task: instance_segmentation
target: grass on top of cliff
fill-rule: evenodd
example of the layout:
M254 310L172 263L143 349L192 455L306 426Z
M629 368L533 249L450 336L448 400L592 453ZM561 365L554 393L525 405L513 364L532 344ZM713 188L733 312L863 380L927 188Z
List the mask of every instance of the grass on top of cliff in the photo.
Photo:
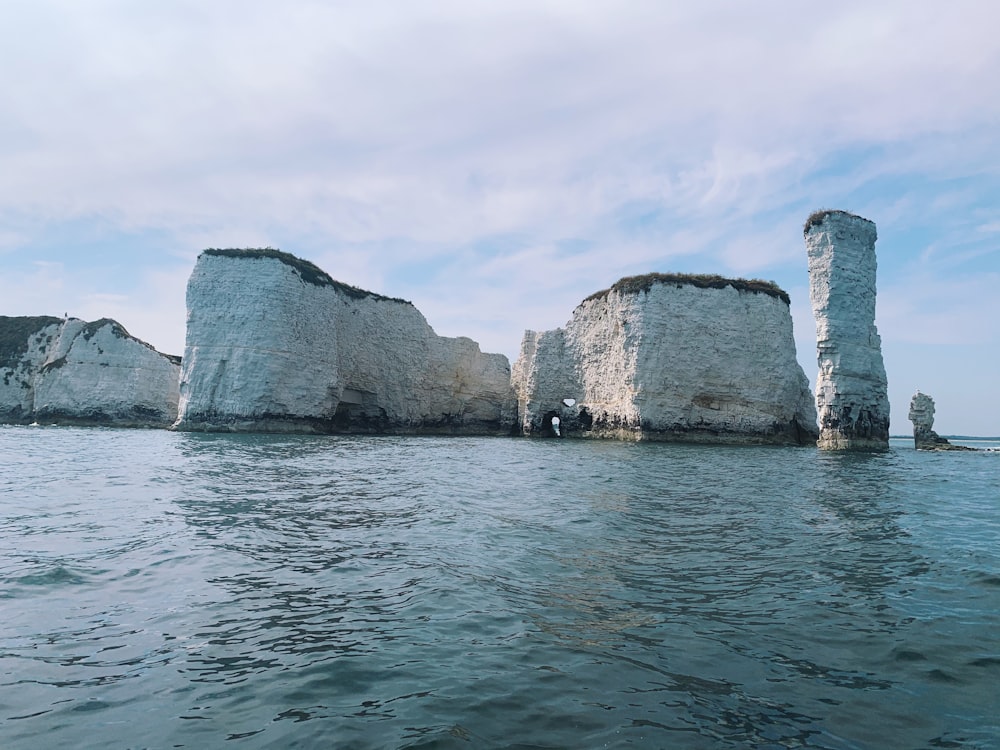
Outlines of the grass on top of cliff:
M859 219L870 222L870 220L848 211L835 209L820 209L810 214L803 226L803 233L807 234L812 227L821 225L826 218L831 215L840 214L853 218Z
M15 367L28 350L29 340L33 335L50 325L61 323L63 319L49 316L17 317L0 316L0 367Z
M340 282L334 279L327 273L314 264L288 253L269 247L267 248L229 248L225 249L211 248L204 250L203 254L207 255L246 259L275 259L291 267L303 281L319 287L330 286L354 299L361 299L369 297L379 300L411 304L409 301L385 296Z
M701 288L721 289L730 286L739 291L765 294L783 300L786 304L790 304L789 295L774 282L758 279L740 279L728 278L715 274L654 273L625 277L617 281L609 288L593 293L583 300L583 302L605 298L612 291L624 294L636 294L640 292L648 292L655 284L672 284L678 287L685 285Z
M181 356L161 353L151 344L130 334L119 321L109 318L102 318L85 324L79 333L85 341L89 341L102 329L109 326L112 334L117 338L133 342L142 346L176 364L180 364ZM54 362L46 367L61 367L64 362L58 364Z
M115 320L108 318L101 318L101 319L87 323L83 327L80 332L85 341L89 341L97 332L106 326L111 326L112 333L115 337L125 339L134 339L122 325Z

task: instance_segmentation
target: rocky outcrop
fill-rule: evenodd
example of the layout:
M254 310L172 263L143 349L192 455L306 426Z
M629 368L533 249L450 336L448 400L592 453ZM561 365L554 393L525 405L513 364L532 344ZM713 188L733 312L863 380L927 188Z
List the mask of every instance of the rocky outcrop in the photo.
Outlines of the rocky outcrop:
M526 331L512 378L518 401L519 428L527 435L554 435L552 420L558 418L559 432L570 436L722 443L814 444L817 434L815 409L806 377L797 361L787 294L771 283L706 276L651 274L622 279L609 289L590 296L577 307L565 328L544 332Z
M90 323L74 318L0 316L0 422L99 425L135 427L167 427L176 419L179 390L180 359L159 353L147 344L133 337L117 321L102 319Z
M819 371L816 388L816 400L820 429L818 448L835 450L882 450L888 448L889 424L889 404L887 396L887 380L881 352L881 342L875 326L876 280L876 259L874 246L877 236L875 224L867 219L842 211L819 211L810 216L804 227L810 282L810 297L816 324Z
M438 337L418 310L405 300L389 298L337 282L315 265L275 250L209 250L201 253L187 288L188 318L177 430L223 431L338 432L473 434L508 434L514 421L509 362L502 354L483 354L472 339Z
M935 406L933 399L928 395L922 393L918 390L911 399L908 417L913 425L914 442L916 450L928 450L945 451L950 450L967 451L976 449L964 446L953 445L946 439L939 436L933 429Z

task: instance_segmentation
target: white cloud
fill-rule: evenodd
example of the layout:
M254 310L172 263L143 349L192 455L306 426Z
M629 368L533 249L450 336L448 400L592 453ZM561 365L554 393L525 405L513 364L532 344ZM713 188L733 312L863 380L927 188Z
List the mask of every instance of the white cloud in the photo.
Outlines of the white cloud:
M8 154L20 178L2 198L5 205L83 213L114 208L125 221L196 223L234 216L244 223L308 221L349 242L400 233L424 241L462 241L486 233L521 229L572 232L634 198L630 186L647 196L650 182L673 186L665 197L701 207L753 206L759 181L844 142L860 138L880 140L995 121L1000 103L983 95L995 81L998 48L981 4L952 4L946 13L931 4L896 3L810 10L798 4L762 3L751 11L713 2L696 12L651 3L574 5L429 3L401 6L301 3L286 5L213 3L209 8L182 3L146 16L116 3L83 6L39 3L14 5L21 10L22 34L6 52L4 92L16 130L30 135L30 144Z
M34 261L26 271L0 273L0 298L3 302L2 314L14 316L21 315L57 315L54 310L41 311L36 308L38 298L58 299L64 296L66 285L65 269L61 263L38 261Z
M915 275L880 286L878 302L878 318L880 331L883 337L902 342L926 344L995 346L1000 342L1000 331L994 323L1000 320L1000 298L994 293L1000 283L1000 273L989 273L977 276L953 279L936 278L928 274Z
M187 265L177 265L167 270L151 270L144 273L134 288L112 291L102 286L98 279L82 278L70 271L62 263L35 262L29 270L0 274L0 298L3 302L2 315L48 315L60 317L66 314L92 321L105 317L117 319L133 335L168 353L182 354L184 346L185 292L190 269Z

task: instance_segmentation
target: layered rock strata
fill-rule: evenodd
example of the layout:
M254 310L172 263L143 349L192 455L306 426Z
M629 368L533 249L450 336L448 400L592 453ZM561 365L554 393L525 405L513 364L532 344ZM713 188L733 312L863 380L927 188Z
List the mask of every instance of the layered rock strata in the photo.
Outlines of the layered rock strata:
M115 320L103 319L88 323L75 318L0 316L0 421L14 423L74 424L137 427L167 427L176 419L179 394L180 359L159 353L149 345L132 336Z
M813 444L817 438L816 413L808 381L797 361L787 294L771 283L706 276L651 274L622 279L609 289L590 296L577 307L565 328L544 332L526 331L511 377L518 400L519 429L526 435L554 435L553 419L558 417L559 433L569 436L722 443Z
M342 284L312 264L276 250L212 250L201 253L187 287L187 334L176 429L215 431L341 432L469 434L509 434L514 421L509 362L502 354L484 354L472 339L438 337L414 305Z
M953 445L946 439L939 436L933 429L935 410L934 400L928 395L922 393L918 390L911 399L908 417L913 425L914 444L917 450L928 450L945 451L949 450L968 451L976 449L964 446Z
M816 400L820 429L818 448L834 450L880 450L888 448L889 424L889 406L886 375L881 350L881 342L875 324L876 286L876 225L867 219L842 211L819 211L810 216L804 227L810 282L810 298L816 326L819 371L816 388Z

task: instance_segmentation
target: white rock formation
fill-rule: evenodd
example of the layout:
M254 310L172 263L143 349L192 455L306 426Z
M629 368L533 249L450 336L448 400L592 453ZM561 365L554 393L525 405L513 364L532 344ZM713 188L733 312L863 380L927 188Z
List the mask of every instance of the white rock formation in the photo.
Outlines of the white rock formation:
M797 362L787 295L771 283L704 277L652 274L619 280L611 289L591 296L577 307L565 328L544 332L526 331L512 378L517 396L520 427L524 434L552 434L551 420L558 415L563 435L723 443L764 443L813 444L817 435L815 410L805 374Z
M820 426L819 448L835 450L868 450L888 449L889 423L889 404L887 396L887 380L881 352L881 342L875 326L876 282L875 223L844 211L820 211L809 216L804 229L810 280L810 297L816 325L819 371L816 392L816 403Z
M509 434L514 421L509 362L502 354L483 354L472 339L438 337L414 305L341 284L312 264L276 250L207 250L200 256L187 286L188 320L177 429L215 431L364 432L466 434Z
M0 317L0 421L23 423L29 422L146 427L167 427L176 419L179 394L179 359L159 353L147 344L133 337L117 322L106 318L90 323L74 318L36 317Z
M964 446L953 445L946 439L939 436L933 429L935 410L934 400L928 395L922 393L918 390L911 399L908 417L913 425L914 442L916 450L932 450L943 451L947 450L968 451L975 449Z

